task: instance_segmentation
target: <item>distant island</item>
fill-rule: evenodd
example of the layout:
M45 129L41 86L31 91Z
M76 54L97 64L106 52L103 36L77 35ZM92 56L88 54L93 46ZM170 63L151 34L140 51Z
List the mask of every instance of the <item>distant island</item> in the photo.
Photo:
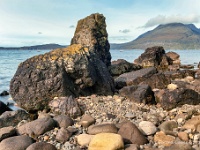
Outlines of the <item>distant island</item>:
M57 44L44 44L42 45L29 46L17 47L0 47L0 51L1 49L12 50L46 50L49 49L47 50L52 49L67 47L65 46Z
M195 25L191 24L173 23L169 23L171 24L160 25L154 29L143 34L134 40L130 42L119 44L111 44L111 48L114 49L145 49L149 47L156 46L162 46L166 49L174 49L172 50L179 49L200 49L200 29L198 29Z

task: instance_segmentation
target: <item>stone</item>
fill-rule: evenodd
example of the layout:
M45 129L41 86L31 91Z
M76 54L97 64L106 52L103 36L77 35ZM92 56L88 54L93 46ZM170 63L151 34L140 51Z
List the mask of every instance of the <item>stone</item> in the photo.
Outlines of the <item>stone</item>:
M95 123L96 120L90 115L86 114L81 118L80 122L80 126L81 125L85 128L86 128Z
M195 91L191 89L181 88L179 89L171 90L165 89L163 93L159 100L157 99L161 105L164 109L169 110L179 106L181 106L185 104L194 105L196 105L200 103L200 95Z
M162 150L194 150L190 144L188 143L183 142L179 142L177 143L170 145L172 146L166 147Z
M56 122L58 127L68 128L68 127L73 125L74 123L74 122L69 116L65 115L58 115L53 118Z
M56 122L51 118L40 118L42 119L37 119L33 121L26 123L23 125L19 127L18 126L17 132L22 135L22 134L26 134L32 137L34 136L38 136L46 132L51 130L56 126Z
M127 86L125 87L120 90L119 89L119 93L120 95L125 97L131 100L132 101L139 103L150 104L155 104L155 100L154 93L149 85L142 85L144 84L140 85L136 86L137 85Z
M146 138L137 127L136 125L131 122L127 122L123 123L118 132L118 135L119 133L122 137L125 143L130 144L132 144L143 145L148 143L148 140Z
M187 142L189 141L189 138L188 133L184 132L178 132L178 136L180 140Z
M19 122L23 120L28 120L29 118L29 114L24 110L19 110L21 109L14 111L7 111L3 113L0 117L0 128L5 127L12 126L16 126Z
M77 141L78 144L83 147L85 146L88 147L90 142L94 136L94 135L85 134L81 134L76 137Z
M9 95L9 92L8 91L4 91L0 93L0 96L5 96Z
M111 66L109 68L110 72L112 76L118 76L124 73L133 71L141 69L141 66L137 65L131 63L126 61L127 60L121 59L117 59L119 60L113 61L111 62Z
M109 72L108 67L111 63L111 58L109 50L110 47L108 42L105 19L104 15L98 14L93 14L79 21L73 38L71 42L71 45L65 48L59 48L49 52L42 55L35 56L26 60L19 65L17 70L14 76L11 81L10 86L10 93L13 98L19 106L29 111L36 111L46 109L48 109L48 103L55 97L75 96L76 97L81 96L85 96L93 94L104 95L113 95L114 91L114 83L112 77Z
M56 140L63 143L67 141L68 141L72 134L71 132L70 132L66 129L62 127L63 128L59 129L57 134L56 135Z
M89 145L88 150L117 150L124 149L124 145L122 137L120 135L112 133L100 133L96 135L95 135L92 139Z
M166 146L170 146L174 143L175 139L175 137L170 135L166 135L163 131L159 131L161 132L157 132L154 136L154 141L158 143L159 145Z
M173 129L178 127L178 123L175 121L170 121L172 120L168 121L164 121L161 125L160 123L159 129L165 133L167 135L175 135L177 134L173 132Z
M176 71L166 71L164 72L165 76L173 80L178 79L184 78L188 76L190 76L195 77L195 73L197 73L193 70L178 70Z
M190 64L186 65L180 65L180 68L185 69L194 69L194 65L188 65Z
M200 131L200 130L198 126L200 126L200 115L196 116L195 116L185 122L185 124L181 127L184 129L190 129L194 132L198 130L199 133Z
M136 144L129 144L125 145L125 150L139 150L139 146Z
M39 111L38 112L38 119L43 118L51 118L51 115L45 112Z
M49 143L41 142L37 142L32 144L25 150L57 150L55 146Z
M1 101L0 102L0 115L6 111L12 111L8 106Z
M170 51L171 52L167 52L166 55L170 60L173 65L177 64L180 65L180 55L174 52Z
M155 132L156 134L157 128L152 122L146 121L142 121L139 123L139 127L144 134L148 136L151 135L153 135Z
M75 118L79 116L81 116L81 114L82 114L78 104L77 99L76 99L71 96L69 97L56 97L51 101L49 102L49 106L51 110L54 114L60 114L67 115L73 118Z
M142 55L140 56L136 59L134 61L135 64L140 65L143 67L151 67L153 66L158 68L158 67L162 68L166 68L169 64L170 66L170 61L168 57L166 56L164 48L160 46L154 46L156 47L151 47L146 49L144 53L140 54Z
M0 150L24 150L30 145L34 142L33 139L28 136L24 135L20 136L16 136L5 139L0 143Z
M120 89L124 87L124 86L137 85L142 82L146 79L151 77L153 75L157 73L157 69L154 67L149 67L151 68L146 68L135 71L130 71L132 72L125 73L121 75L115 79L115 85L117 89Z
M8 138L12 136L16 135L16 131L14 127L10 126L8 127L6 127L0 128L0 142L4 139Z
M107 123L101 123L103 124L92 125L88 127L88 129L87 133L93 135L100 133L117 133L118 131L117 127L113 124Z
M167 85L167 89L172 90L174 90L178 88L179 87L175 84L171 83L172 84Z

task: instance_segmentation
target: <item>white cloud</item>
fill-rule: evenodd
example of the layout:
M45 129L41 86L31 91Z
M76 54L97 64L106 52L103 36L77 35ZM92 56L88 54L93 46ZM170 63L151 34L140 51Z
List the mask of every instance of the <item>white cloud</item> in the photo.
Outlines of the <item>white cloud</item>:
M175 23L182 23L186 24L195 23L199 23L200 21L200 15L191 14L191 15L184 16L182 15L173 15L169 16L159 15L153 18L149 19L143 27L146 28L155 26L160 24Z
M130 32L130 29L122 29L124 30L119 30L120 33L122 33L126 34Z

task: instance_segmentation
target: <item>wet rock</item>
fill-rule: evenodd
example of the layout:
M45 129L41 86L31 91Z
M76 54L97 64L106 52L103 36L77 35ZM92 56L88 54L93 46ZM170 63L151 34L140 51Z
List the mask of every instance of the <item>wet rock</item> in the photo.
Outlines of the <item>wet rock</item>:
M125 143L130 144L144 145L144 144L148 143L148 140L146 138L137 127L136 125L131 122L125 122L127 123L123 123L118 132L118 134L120 134L122 136Z
M14 127L10 126L11 127L6 127L0 128L0 142L4 139L8 138L15 135L16 133L16 131Z
M89 145L88 150L100 149L103 150L115 150L124 149L124 145L122 137L120 135L112 133L101 133L96 135L95 135L91 141Z
M8 91L4 91L0 93L0 96L5 96L9 95L9 92Z
M82 146L87 146L87 148L90 142L94 136L94 135L85 134L81 134L76 137L77 138L77 142L80 146L84 147Z
M161 132L157 132L154 136L154 141L158 143L159 145L166 146L170 146L174 143L175 139L175 137L170 135L166 135L164 132L160 131Z
M5 127L11 126L15 126L22 120L27 120L29 119L29 115L26 111L22 110L18 110L14 111L7 111L3 113L0 117L0 128Z
M132 101L139 103L150 104L155 104L155 99L154 94L150 86L146 85L137 85L139 86L134 85L132 86L127 86L123 88L119 91L120 95L124 96L128 98Z
M0 101L0 115L6 111L12 111L7 105Z
M134 59L134 63L140 65L144 67L153 67L151 66L162 68L166 68L170 63L170 61L168 57L166 56L165 51L163 47L155 46L156 47L151 47L146 49L144 53L140 54L142 55L140 56L135 60Z
M92 125L88 127L88 132L87 130L88 134L94 135L100 133L117 133L118 131L117 127L113 124L105 123L101 123L103 124L93 125Z
M159 129L165 133L167 135L173 135L173 136L177 134L174 132L173 133L173 129L178 127L178 123L175 121L164 121L159 127Z
M57 116L56 116L53 118L56 122L58 127L59 127L62 128L60 127L66 128L73 125L74 123L74 122L69 116L63 115L59 115Z
M109 68L110 72L112 76L118 76L124 73L132 71L141 69L141 66L130 63L123 59L118 59L117 61L113 61L111 62L111 66Z
M156 73L157 73L157 71L155 67L151 67L149 68L141 69L136 71L128 72L130 73L125 73L121 75L115 79L116 88L119 89L123 88L125 86L136 85L140 83L146 79L149 78Z
M111 59L109 49L109 44L107 38L106 26L105 21L105 16L98 14L94 14L79 21L72 43L69 47L56 49L50 52L30 58L20 64L14 76L11 81L10 88L10 93L18 105L23 108L29 111L33 111L42 110L46 108L48 109L48 103L55 97L59 97L68 96L72 95L76 97L81 95L85 96L93 94L104 95L112 95L114 91L114 83L112 78L107 67L110 65L110 61Z
M33 139L28 136L24 135L22 136L16 136L5 139L0 143L0 150L24 150L30 145L33 143Z
M62 127L62 128L58 130L58 132L56 136L56 140L60 142L64 142L68 141L72 134L71 132L70 132L66 129Z
M40 135L46 132L51 130L52 129L56 126L56 122L51 118L40 118L42 119L38 119L31 122L29 122L19 127L18 126L17 132L22 135L22 134L26 134L32 137Z
M68 115L73 118L75 118L79 116L81 116L81 111L78 104L77 99L76 99L71 96L69 97L58 97L54 98L51 102L50 100L49 106L52 112L56 114L61 114Z
M157 129L155 125L151 122L147 121L143 121L139 123L139 127L144 134L147 135L151 135L155 133L156 133Z
M55 146L49 143L41 142L36 142L38 143L34 143L29 146L26 150L57 150Z
M80 125L81 125L86 128L95 123L96 120L90 115L87 114L85 115L81 118Z

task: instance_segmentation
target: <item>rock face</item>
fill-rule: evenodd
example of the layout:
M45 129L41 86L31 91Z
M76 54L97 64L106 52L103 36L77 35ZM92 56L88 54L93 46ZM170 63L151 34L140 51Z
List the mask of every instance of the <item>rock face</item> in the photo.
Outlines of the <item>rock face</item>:
M153 67L151 66L164 68L167 67L170 63L169 58L166 56L165 51L163 47L155 46L156 47L151 47L146 49L144 53L142 53L140 57L135 60L134 59L134 63L140 65L144 67Z
M111 55L109 51L110 47L110 45L108 41L108 36L106 28L105 17L101 14L95 13L97 14L93 14L85 18L78 21L78 22L74 36L71 41L71 44L81 44L84 46L89 48L90 50L90 52L97 54L100 59L101 60L108 66L110 66L111 62Z
M39 110L43 109L48 106L48 102L55 97L68 96L72 95L75 96L85 95L89 95L94 93L100 95L112 95L114 90L114 85L113 80L107 68L110 64L110 59L109 44L107 40L107 35L106 28L105 19L102 15L96 14L88 17L80 21L79 22L73 39L72 40L72 45L66 48L57 49L43 55L36 56L31 58L20 64L11 82L10 87L10 93L15 101L20 107L24 108L29 111L34 110Z

